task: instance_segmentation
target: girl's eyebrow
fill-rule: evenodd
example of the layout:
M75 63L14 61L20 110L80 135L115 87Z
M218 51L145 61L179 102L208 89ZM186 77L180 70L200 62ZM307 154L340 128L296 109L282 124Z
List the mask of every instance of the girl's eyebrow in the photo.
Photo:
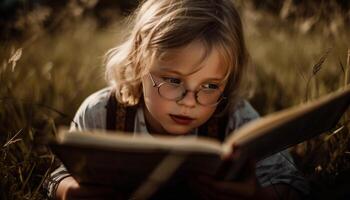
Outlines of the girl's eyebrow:
M159 69L163 72L171 73L182 76L186 76L186 75L178 71L171 69L163 68ZM207 82L212 81L219 82L223 81L223 78L225 77L209 77L205 79L203 79L205 80L201 82Z
M160 71L164 72L173 73L179 75L184 76L186 75L178 71L171 69L163 67L159 69L161 70Z
M223 78L214 78L216 77L212 78L204 79L206 80L202 82L205 82L213 81L216 82L222 82L223 80Z

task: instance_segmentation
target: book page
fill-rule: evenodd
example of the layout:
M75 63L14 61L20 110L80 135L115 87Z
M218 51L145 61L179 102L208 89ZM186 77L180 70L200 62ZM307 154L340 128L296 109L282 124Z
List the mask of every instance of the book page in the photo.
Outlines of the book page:
M58 137L53 140L54 143L63 144L90 146L109 149L117 147L118 148L133 149L137 150L138 149L147 150L162 149L175 151L182 152L193 152L217 154L221 154L223 150L219 141L209 138L200 137L194 136L181 136L177 137L171 136L152 136L152 137L140 135L134 135L133 133L117 132L109 132L102 130L82 131L84 132L76 131L68 132L68 129L61 129Z
M337 91L315 101L281 111L256 120L247 124L233 134L225 143L225 150L229 149L232 144L234 144L248 155L254 157L259 160L277 152L329 130L334 127L348 107L350 102L350 87L345 88L345 89Z

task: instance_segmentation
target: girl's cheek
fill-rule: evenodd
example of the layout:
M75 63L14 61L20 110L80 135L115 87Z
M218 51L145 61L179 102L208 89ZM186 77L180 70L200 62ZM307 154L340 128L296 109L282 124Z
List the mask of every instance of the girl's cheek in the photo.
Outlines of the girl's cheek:
M153 88L148 88L148 92L146 88L145 94L146 93L145 97L145 101L146 101L151 104L155 104L156 105L162 103L162 102L159 95L158 95L157 91Z
M143 91L144 98L145 102L152 102L152 99L154 99L154 91L156 91L156 90L151 84L144 80L142 83Z

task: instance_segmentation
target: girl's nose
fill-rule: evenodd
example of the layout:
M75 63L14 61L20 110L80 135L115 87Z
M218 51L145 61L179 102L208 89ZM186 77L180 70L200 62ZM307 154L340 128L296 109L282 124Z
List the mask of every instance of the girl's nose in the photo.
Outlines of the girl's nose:
M184 94L183 98L176 102L181 105L183 105L189 107L193 107L195 106L197 102L196 101L196 97L195 92L191 91L186 91Z

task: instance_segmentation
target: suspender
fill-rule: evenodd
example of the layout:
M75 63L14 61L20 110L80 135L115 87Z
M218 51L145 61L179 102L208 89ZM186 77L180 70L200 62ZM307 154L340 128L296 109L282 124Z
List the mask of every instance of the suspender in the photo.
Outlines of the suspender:
M127 107L122 105L117 102L115 95L115 91L114 89L110 92L110 96L107 102L107 104L106 109L107 107L106 126L107 130L114 131L118 130L119 131L133 132L134 128L134 121L137 108L137 106L131 106Z
M114 131L120 131L133 132L134 128L134 122L137 106L124 106L118 103L116 99L114 88L110 94L110 96L107 102L107 107L106 126L107 130ZM213 117L204 124L199 127L198 132L201 136L205 136L215 138L222 142L225 138L225 131L228 119L227 115L219 117Z
M115 99L115 94L113 89L112 92L110 94L109 98L107 102L106 109L107 109L106 124L106 129L111 131L116 130L116 121L117 101Z

